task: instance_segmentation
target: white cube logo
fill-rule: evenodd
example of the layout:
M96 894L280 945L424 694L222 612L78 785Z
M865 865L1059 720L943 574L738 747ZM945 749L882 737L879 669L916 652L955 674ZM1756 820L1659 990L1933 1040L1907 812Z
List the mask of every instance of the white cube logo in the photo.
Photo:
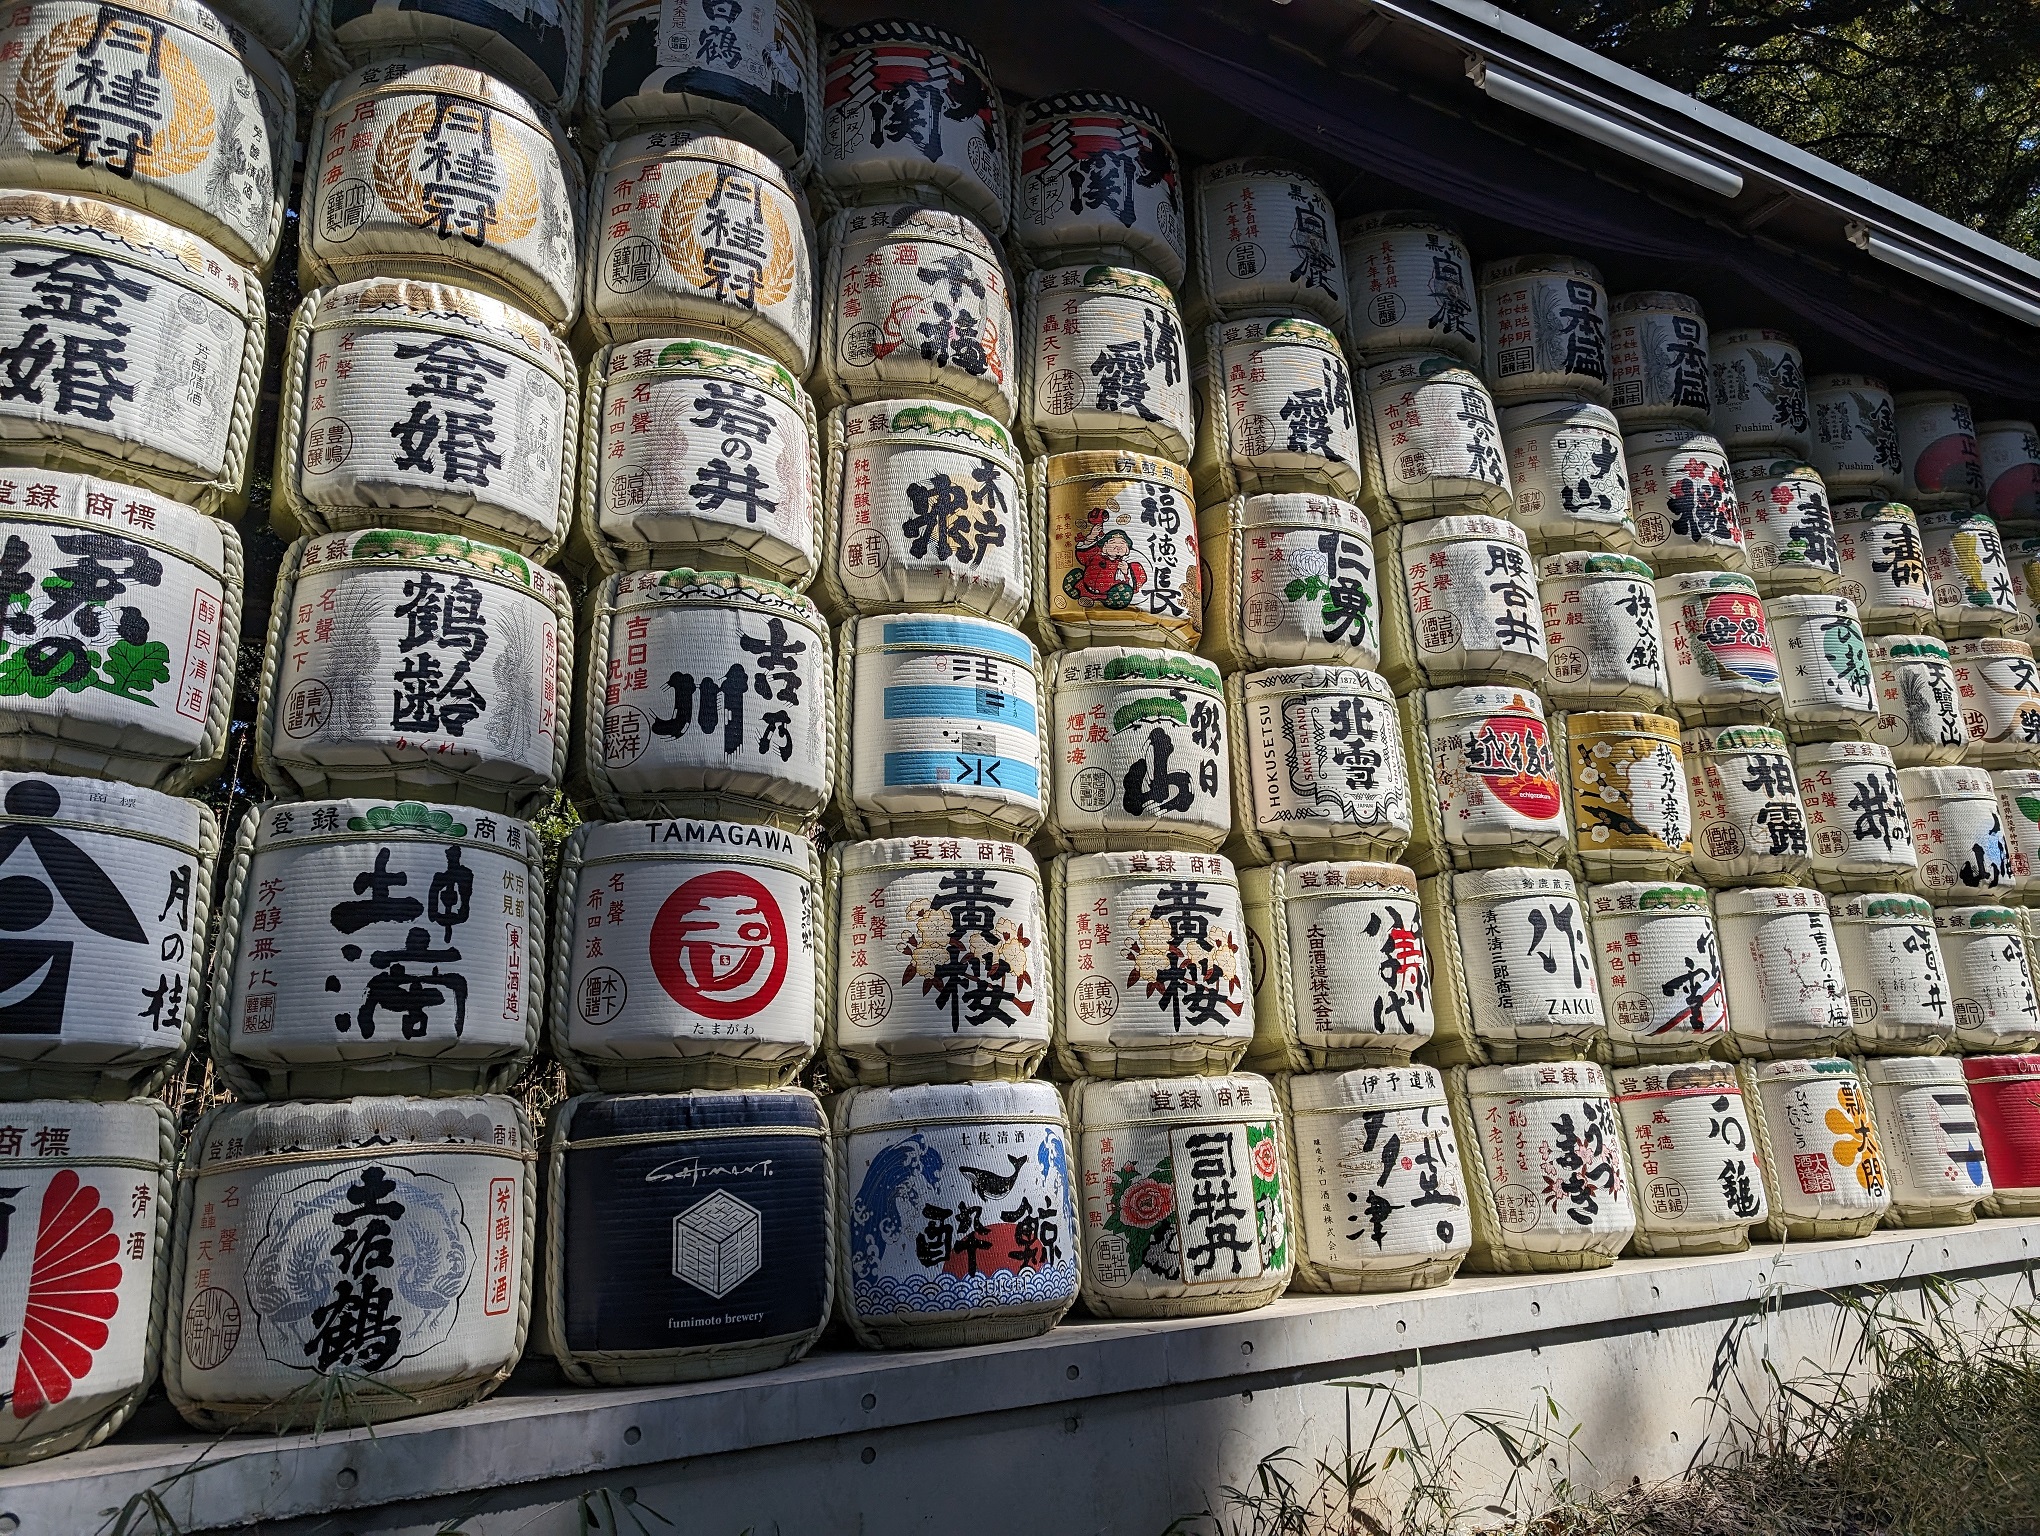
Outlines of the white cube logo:
M719 1300L758 1271L762 1260L762 1218L759 1210L719 1189L674 1218L672 1272L677 1278Z

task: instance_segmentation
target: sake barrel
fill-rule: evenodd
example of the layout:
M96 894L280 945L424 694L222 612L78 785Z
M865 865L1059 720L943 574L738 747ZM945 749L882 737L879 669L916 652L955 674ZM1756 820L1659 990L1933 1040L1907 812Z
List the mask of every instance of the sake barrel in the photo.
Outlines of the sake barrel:
M1761 591L1768 595L1810 590L1832 590L1841 579L1833 523L1824 484L1813 467L1796 460L1765 458L1736 460L1731 466L1738 499L1738 521L1743 531L1750 569Z
M1875 741L1837 741L1800 746L1795 754L1801 802L1807 816L1812 882L1826 889L1907 889L1915 882L1918 868L1910 821L1891 750Z
M1202 355L1193 373L1197 393L1199 430L1192 467L1199 505L1207 505L1246 491L1304 490L1326 492L1351 501L1359 497L1363 480L1361 420L1356 416L1353 385L1337 336L1311 319L1293 317L1236 320L1212 326L1204 334ZM1501 471L1491 420L1484 431L1499 475ZM1455 466L1440 460L1438 473L1451 478Z
M853 835L924 831L953 835L961 829L1030 836L1044 819L1043 785L1049 774L1047 738L1039 718L1042 689L1039 656L1023 634L1007 626L973 618L906 615L854 619L844 628L839 679L843 725L836 732L838 812Z
M832 218L823 233L827 272L819 295L821 331L812 385L829 405L930 394L984 410L1004 424L1012 421L1017 401L1011 302L998 244L978 224L958 214L907 203L850 209Z
M1987 492L1973 412L1965 396L1950 392L1925 391L1898 394L1895 398L1897 439L1902 463L1899 496L1921 511L1969 507L1984 500Z
M1891 1188L1891 1206L1884 1224L1900 1228L1973 1224L1978 1203L1992 1193L1975 1111L1965 1081L1962 1062L1952 1058L1868 1058L1857 1064L1872 1110Z
M1297 1283L1306 1290L1350 1294L1424 1289L1449 1283L1472 1243L1464 1179L1442 1075L1429 1066L1405 1065L1301 1075L1277 1080L1293 1150L1289 1173L1295 1210Z
M1561 739L1575 857L1588 879L1669 878L1686 874L1693 856L1693 815L1688 798L1678 722L1661 714L1596 711L1564 715Z
M1634 551L1661 573L1687 569L1747 570L1748 564L1726 452L1713 436L1686 428L1667 428L1629 434L1622 439L1632 501Z
M1928 578L1935 603L1935 628L1945 638L1984 633L2005 633L2018 625L2020 617L2003 540L1995 520L1981 510L1922 512L1919 520Z
M1415 819L1410 852L1412 866L1422 873L1507 863L1557 864L1569 844L1556 754L1538 694L1511 686L1476 685L1423 691L1406 696L1399 706L1411 750L1428 760L1427 771L1413 776Z
M1545 401L1509 407L1501 415L1502 434L1508 457L1508 477L1514 492L1514 517L1538 550L1556 550L1582 544L1620 550L1630 548L1634 534L1628 479L1617 420L1606 408L1587 402Z
M479 533L537 559L550 558L565 538L572 515L580 408L578 374L571 351L539 323L499 299L448 284L370 277L312 293L293 316L285 365L273 518L290 533L321 533L396 523L442 533Z
M495 291L557 329L574 320L578 305L578 218L582 196L580 161L565 149L557 125L522 92L491 75L453 63L401 61L354 70L326 89L315 115L305 177L299 268L303 287L361 276L402 277L451 282Z
M839 1194L837 1315L866 1347L976 1345L1030 1337L1046 1332L1059 1321L1079 1294L1077 1187L1070 1168L1068 1127L1058 1091L1046 1082L990 1082L851 1089L833 1105L833 1142Z
M1460 1150L1472 1202L1472 1247L1466 1268L1480 1274L1578 1271L1608 1266L1627 1244L1636 1230L1623 1156L1622 1135L1603 1070L1589 1061L1453 1069L1446 1077L1454 1115L1466 1132Z
M1451 516L1412 523L1392 532L1390 547L1399 569L1391 581L1382 672L1400 689L1465 682L1515 681L1533 687L1543 683L1547 665L1547 646L1536 573L1523 532L1511 522L1483 516Z
M1672 708L1689 723L1763 718L1778 713L1782 700L1778 661L1757 589L1749 576L1727 571L1689 571L1659 578L1654 585L1668 636Z
M1193 194L1198 237L1194 243L1193 305L1222 320L1259 314L1310 316L1332 328L1344 325L1348 296L1332 201L1321 185L1307 173L1286 162L1249 158L1204 165L1195 173Z
M1545 556L1538 564L1541 607L1550 651L1543 693L1555 709L1587 709L1626 706L1648 709L1664 707L1670 689L1651 567L1631 555L1587 550L1569 550Z
M1714 901L1728 1007L1727 1054L1737 1057L1774 1057L1828 1053L1846 1044L1852 1024L1851 1004L1837 936L1827 899L1820 891L1802 887L1747 887L1719 892Z
M792 373L763 355L700 338L620 342L598 353L590 368L577 533L589 559L600 569L659 569L676 564L729 569L803 588L810 582L817 564L822 495L813 404Z
M2040 1003L2036 998L2025 926L2019 910L2008 906L1936 907L1934 925L1954 1007L1953 1048L1973 1052L2028 1051L2040 1043Z
M1888 892L1837 895L1830 901L1852 1008L1854 1038L1861 1050L1875 1054L1938 1055L1952 1037L1954 1017L1934 926L1934 911L1921 896Z
M1255 1037L1245 1059L1255 1070L1313 1072L1367 1065L1400 1065L1431 1038L1434 1029L1432 963L1419 914L1417 883L1411 871L1397 864L1335 861L1265 866L1240 871L1240 882L1255 962Z
M1857 605L1865 630L1870 633L1925 629L1934 618L1934 601L1916 515L1902 503L1881 501L1839 502L1833 509L1841 581L1836 590Z
M1051 642L1066 646L1132 643L1194 650L1201 631L1203 602L1194 496L1189 473L1173 462L1127 451L1096 450L1051 455L1033 460L1028 471L1032 517L1042 545L1033 592L1036 627Z
M566 768L567 733L560 715L572 688L571 609L562 579L512 552L451 535L395 530L370 530L296 541L281 561L254 732L257 771L282 792L449 799L484 809L526 814L549 798Z
M1026 280L1023 315L1025 372L1019 426L1031 454L1082 449L1125 448L1187 463L1196 440L1189 359L1175 298L1163 282L1131 266L1074 265L1033 272ZM1351 429L1350 388L1346 389L1346 418Z
M1103 646L1057 654L1048 663L1053 793L1048 828L1059 847L1087 853L1112 848L1181 848L1214 851L1226 841L1231 829L1230 757L1225 743L1223 686L1216 666L1183 652Z
M1347 333L1357 356L1366 360L1413 352L1443 351L1474 369L1481 363L1478 305L1473 260L1457 227L1425 212L1397 209L1366 214L1340 223L1341 259L1348 280Z
M189 1045L205 968L204 946L220 832L210 810L196 802L117 782L19 771L0 773L0 859L13 865L0 889L0 981L0 1100L39 1097L114 1099L149 1091L169 1075Z
M1006 124L989 66L973 44L952 32L912 20L880 19L851 26L830 35L824 44L821 155L816 172L830 197L849 203L910 192L953 207L999 233L1006 227L1011 183Z
M549 1003L551 1046L576 1088L614 1091L777 1086L805 1064L819 1044L827 1001L820 859L810 839L782 828L738 821L675 819L581 825L566 841L555 913Z
M1933 901L1961 901L1967 893L2003 895L2011 885L2009 850L1994 788L1987 770L1965 767L1901 768L1898 773L1920 865L1919 890Z
M1504 461L1505 444L1492 401L1477 372L1454 357L1430 352L1374 362L1360 377L1365 399L1360 424L1369 467L1360 496L1383 528L1397 521L1456 510L1507 518L1513 509L1510 468Z
M1683 883L1618 882L1588 887L1586 903L1598 978L1605 1003L1610 1058L1619 1063L1698 1059L1725 1037L1728 1021L1725 979L1714 919L1705 888Z
M1572 876L1567 871L1511 867L1447 874L1420 886L1426 940L1433 959L1437 1036L1433 1059L1443 1062L1520 1062L1575 1057L1605 1043L1607 1027L1595 976L1592 932Z
M0 1421L0 1467L16 1466L98 1443L119 1429L142 1401L157 1372L166 1309L177 1146L176 1128L164 1105L149 1099L100 1104L41 1099L0 1107L0 1174L9 1184L1 1200L13 1238L0 1255L0 1320L8 1346L4 1360L11 1409Z
M1962 1063L1985 1153L1986 1173L1994 1192L1981 1208L1984 1215L2021 1216L2040 1214L2040 1056L2030 1055L1969 1056Z
M266 267L276 252L291 175L297 109L289 75L268 51L195 0L159 0L146 9L104 12L79 0L35 0L10 12L0 48L0 95L14 107L0 142L0 176L10 185L81 193L138 208L211 241L244 266Z
M1879 716L1869 730L1871 740L1888 748L1896 761L1910 766L1958 763L1969 741L1947 647L1942 641L1925 635L1896 634L1872 637L1866 642Z
M1202 638L1202 650L1230 670L1310 662L1378 668L1382 635L1376 553L1366 514L1353 503L1313 493L1265 493L1233 498L1200 514L1200 552L1210 573Z
M1124 261L1157 275L1174 290L1183 284L1187 244L1181 171L1164 122L1150 108L1124 97L1095 91L1075 91L1028 100L1020 110L1012 235L1036 266L1056 265L1081 257L1110 262Z
M584 41L589 27L579 0L533 5L515 0L433 0L399 9L376 5L375 0L318 0L313 20L321 52L358 62L393 56L452 53L567 113L575 107L582 84Z
M2010 891L2000 893L2001 897L2030 904L2040 892L2040 768L1998 769L1991 774L1999 805L2000 818L2004 828L2011 869Z
M1762 1232L1779 1242L1861 1237L1874 1229L1890 1206L1889 1174L1861 1082L1851 1061L1830 1057L1741 1063L1737 1070L1757 1131L1769 1213Z
M1030 1078L1049 1048L1054 1014L1046 934L1052 922L1039 869L1023 846L982 839L936 836L837 844L830 857L829 894L835 966L827 1039L832 1074L842 1081L869 1085Z
M1230 861L1216 854L1158 851L1068 855L1056 861L1052 877L1051 925L1060 946L1055 969L1062 990L1055 1013L1057 1066L1070 1078L1224 1073L1236 1066L1255 1034L1248 933L1238 879Z
M1247 1311L1265 1306L1284 1291L1292 1275L1294 1245L1282 1145L1283 1117L1273 1086L1264 1078L1241 1073L1226 1076L1077 1081L1070 1090L1071 1121L1079 1146L1084 1206L1083 1300L1098 1317L1173 1317Z
M1226 684L1231 742L1234 838L1254 863L1279 858L1394 858L1411 836L1413 815L1412 790L1392 695L1381 675L1358 668L1308 665L1235 674Z
M1713 886L1748 884L1799 884L1810 870L1809 831L1784 733L1773 728L1749 725L1689 728L1681 737L1689 801L1694 815L1694 873Z
M1966 760L1988 766L2040 766L2040 674L2031 645L2018 639L1973 638L1950 641L1948 648L1955 685L1969 739Z
M0 445L17 465L82 470L139 485L210 512L241 489L254 428L265 335L265 301L257 276L205 241L142 213L85 197L8 190L0 193L0 254L9 264L0 284L0 311L20 323L0 323L0 354L11 381L0 407Z
M2013 592L2016 617L2002 632L2006 637L2031 642L2040 629L2040 613L2036 613L2033 590L2028 578L2028 545L2040 545L2040 540L2019 539L2007 541L2007 569Z
M1897 493L1903 469L1893 397L1882 379L1860 374L1829 374L1813 377L1808 383L1809 457L1833 495L1877 498Z
M1479 270L1484 372L1496 399L1506 406L1543 399L1584 399L1605 406L1609 403L1609 319L1607 291L1597 266L1566 255L1530 255L1483 263Z
M594 231L582 299L588 332L607 342L689 334L738 343L769 356L797 376L805 376L813 359L815 282L810 251L812 236L805 204L784 172L769 156L710 127L681 125L619 139L605 148L595 170Z
M198 1429L246 1427L279 1434L321 1423L329 1384L345 1375L350 1421L371 1424L462 1406L486 1396L509 1377L526 1340L535 1202L533 1136L520 1103L505 1095L436 1099L389 1097L218 1107L200 1119L189 1144L172 1264L173 1289L163 1382L177 1412Z
M1796 593L1769 599L1765 605L1767 623L1779 662L1785 728L1794 741L1863 736L1878 717L1867 642L1855 605L1848 598L1820 593Z
M820 561L819 592L839 616L904 610L955 609L1013 624L1029 609L1035 534L1029 517L1021 459L1004 426L981 412L940 400L887 400L832 410L824 423L824 558Z
M236 677L243 587L243 547L234 525L132 485L61 471L0 473L0 589L10 602L8 622L0 632L0 760L21 767L75 770L173 791L190 789L214 777L224 756Z
M1637 1225L1628 1251L1644 1258L1744 1251L1749 1246L1749 1229L1767 1215L1763 1178L1750 1118L1734 1068L1724 1063L1703 1062L1671 1067L1645 1066L1611 1072L1614 1101L1624 1136L1631 1177L1629 1188Z
M2031 420L1996 420L1981 423L1976 427L1984 485L1984 509L2001 522L2017 520L2029 523L2040 516L2040 431Z
M556 1109L546 1147L548 1196L540 1325L543 1342L571 1383L583 1386L650 1385L728 1376L790 1364L811 1350L829 1320L836 1263L835 1170L821 1104L803 1089L789 1090L578 1096Z
M1665 291L1644 291L1614 296L1610 302L1610 403L1624 432L1683 425L1704 429L1710 425L1711 392L1708 329L1700 303L1687 294Z
M1802 456L1809 452L1809 406L1803 358L1795 341L1786 333L1762 328L1739 328L1714 332L1710 341L1711 423L1715 434L1734 454L1762 448Z
M282 61L294 62L308 40L312 24L313 0L225 0L214 8L219 16L246 31Z

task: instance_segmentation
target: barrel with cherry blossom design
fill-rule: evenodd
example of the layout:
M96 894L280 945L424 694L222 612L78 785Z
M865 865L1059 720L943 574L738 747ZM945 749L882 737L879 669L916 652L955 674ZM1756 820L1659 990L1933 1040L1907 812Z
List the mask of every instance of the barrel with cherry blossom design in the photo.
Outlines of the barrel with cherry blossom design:
M1688 795L1678 722L1664 715L1594 710L1561 716L1560 729L1575 860L1589 880L1681 877L1690 870L1693 854L1693 814Z
M1749 1247L1750 1231L1768 1212L1755 1134L1735 1069L1726 1063L1698 1062L1682 1065L1643 1065L1610 1073L1630 1174L1629 1191L1637 1225L1628 1252L1644 1257L1739 1252Z
M1728 1007L1728 1032L1723 1043L1730 1057L1784 1057L1832 1052L1848 1044L1852 1013L1839 942L1826 895L1806 887L1750 887L1721 891L1714 900Z

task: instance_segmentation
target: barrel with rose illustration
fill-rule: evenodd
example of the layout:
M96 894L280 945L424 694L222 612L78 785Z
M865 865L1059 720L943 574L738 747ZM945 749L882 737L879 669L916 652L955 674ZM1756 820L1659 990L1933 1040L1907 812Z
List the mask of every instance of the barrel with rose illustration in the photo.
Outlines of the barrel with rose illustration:
M1731 451L1740 454L1753 450L1773 450L1804 456L1808 449L1809 414L1804 363L1799 347L1789 334L1762 328L1739 328L1714 332L1710 342L1711 423L1714 432Z
M1281 858L1395 857L1411 835L1413 811L1411 782L1392 694L1380 674L1351 667L1297 666L1234 675L1226 682L1232 759L1233 835L1252 863Z
M1201 633L1203 598L1195 501L1190 474L1173 462L1122 449L1060 453L1035 459L1029 467L1030 504L1039 539L1034 595L1036 628L1052 642L1065 646L1128 644L1194 649Z
M1315 179L1292 163L1250 157L1208 164L1194 174L1193 208L1197 227L1190 281L1193 309L1220 321L1268 314L1312 317L1327 327L1345 326L1347 287L1332 199Z
M1018 124L1012 236L1036 266L1060 265L1080 259L1130 264L1152 273L1176 290L1183 285L1187 250L1185 189L1179 163L1164 122L1152 109L1122 96L1084 89L1038 98L1023 104Z
M1743 571L1749 568L1727 453L1717 439L1703 431L1680 427L1633 432L1623 438L1624 460L1628 469L1634 531L1634 551L1661 574L1688 569Z
M1544 399L1584 399L1606 407L1610 403L1608 294L1599 269L1582 259L1563 255L1528 255L1483 263L1479 270L1484 372L1497 400L1506 405Z
M1500 864L1558 864L1569 847L1557 756L1540 697L1530 690L1505 686L1470 686L1422 691L1404 697L1399 706L1405 740L1426 769L1413 776L1415 818L1409 862L1419 873Z
M1828 374L1813 377L1808 383L1809 458L1833 494L1846 497L1882 497L1897 494L1903 467L1898 438L1895 401L1883 380L1864 374Z
M1891 1206L1884 1219L1889 1227L1964 1226L1975 1221L1978 1202L1989 1200L1992 1190L1976 1116L1960 1060L1949 1058L1872 1058L1857 1064L1870 1104L1891 1187Z
M1479 313L1473 260L1457 227L1426 212L1397 210L1369 213L1340 223L1341 257L1349 282L1347 332L1355 353L1364 361L1433 350L1446 352L1473 369L1480 365Z
M1952 1038L1955 1015L1934 924L1934 909L1919 895L1888 891L1852 893L1832 897L1830 905L1848 987L1856 1048L1869 1054L1938 1055Z
M1737 1072L1756 1127L1769 1211L1763 1230L1775 1242L1863 1237L1877 1226L1891 1205L1890 1178L1865 1091L1854 1065L1846 1059L1829 1057L1740 1063Z
M1647 1257L1737 1252L1748 1248L1750 1229L1768 1214L1752 1119L1732 1065L1707 1062L1683 1065L1634 1067L1612 1072L1613 1100L1623 1129L1630 1174L1630 1197L1638 1224L1628 1252Z
M1632 546L1635 530L1620 428L1615 417L1603 407L1587 402L1544 401L1508 407L1500 419L1514 501L1514 516L1539 552L1586 546L1625 550Z
M1847 1045L1853 1014L1839 944L1827 898L1820 891L1804 887L1755 887L1721 891L1714 900L1727 997L1729 1030L1723 1044L1730 1057L1773 1057L1819 1055Z
M1508 867L1442 875L1420 883L1424 943L1431 957L1437 1037L1432 1058L1441 1063L1511 1063L1579 1058L1606 1044L1607 1026L1595 974L1594 937L1573 876L1564 870Z
M1131 266L1071 265L1034 272L1026 280L1021 353L1024 364L1019 429L1032 454L1083 449L1123 448L1188 463L1197 437L1192 401L1192 373L1180 312L1166 284Z
M1084 853L1116 848L1217 850L1231 833L1230 757L1225 738L1223 689L1218 669L1207 660L1176 651L1101 646L1060 653L1048 661L1050 750L1053 765L1049 831L1059 847Z
M1706 319L1699 302L1687 294L1667 291L1645 291L1618 295L1610 300L1610 403L1625 432L1682 425L1705 429L1709 425L1711 399L1709 340Z
M1273 493L1239 497L1199 511L1200 551L1210 574L1202 641L1204 652L1229 670L1314 662L1375 668L1379 666L1382 630L1376 549L1366 514L1355 504L1319 494Z
M1608 1022L1608 1058L1619 1064L1698 1059L1723 1039L1728 1025L1727 992L1722 955L1706 889L1696 885L1667 882L1618 882L1588 887L1586 899L1596 966Z

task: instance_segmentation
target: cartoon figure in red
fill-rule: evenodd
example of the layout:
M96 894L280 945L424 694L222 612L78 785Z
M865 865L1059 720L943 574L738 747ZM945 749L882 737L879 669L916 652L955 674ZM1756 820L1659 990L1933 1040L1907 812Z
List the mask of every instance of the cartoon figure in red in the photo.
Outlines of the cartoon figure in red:
M1066 572L1062 582L1065 594L1087 607L1127 608L1150 579L1147 567L1135 559L1132 539L1123 529L1106 526L1107 510L1095 507L1088 512L1091 533L1074 547L1077 567Z

